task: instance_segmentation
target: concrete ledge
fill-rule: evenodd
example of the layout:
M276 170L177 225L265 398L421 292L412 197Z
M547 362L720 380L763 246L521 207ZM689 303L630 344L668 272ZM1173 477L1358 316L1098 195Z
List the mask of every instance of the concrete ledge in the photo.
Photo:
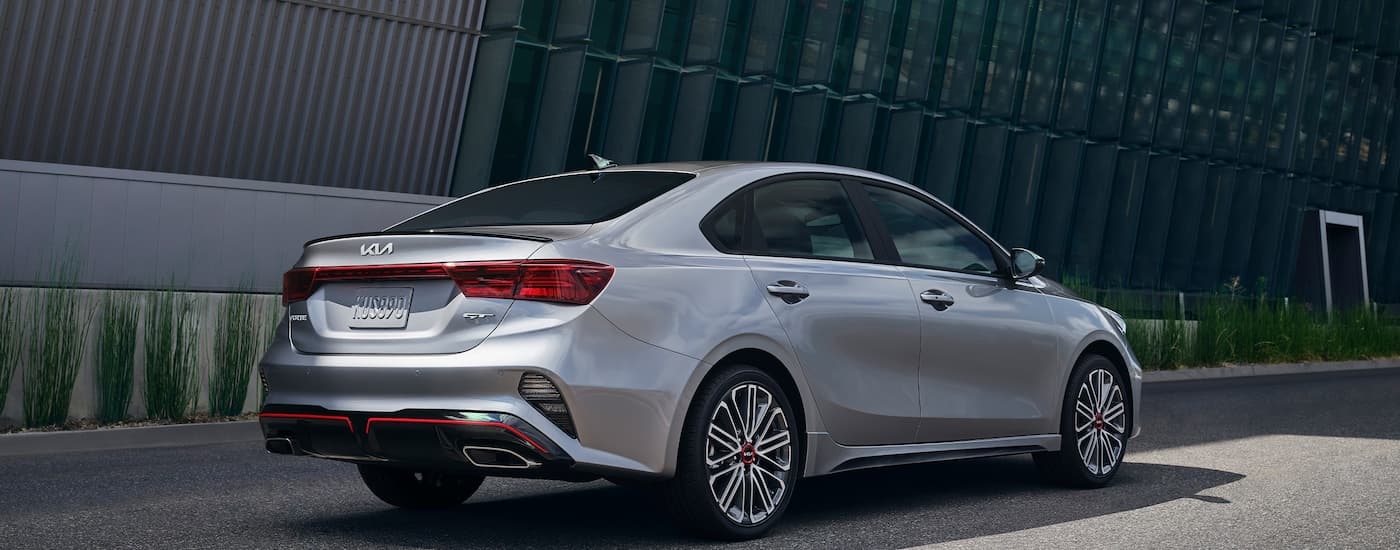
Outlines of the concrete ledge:
M1263 376L1350 371L1392 368L1400 368L1400 358L1327 362L1313 362L1270 364L1250 364L1207 367L1162 371L1144 371L1144 383L1166 382Z
M230 421L220 422L49 432L30 432L0 435L0 456L62 453L105 450L163 447L257 441L263 438L257 421Z

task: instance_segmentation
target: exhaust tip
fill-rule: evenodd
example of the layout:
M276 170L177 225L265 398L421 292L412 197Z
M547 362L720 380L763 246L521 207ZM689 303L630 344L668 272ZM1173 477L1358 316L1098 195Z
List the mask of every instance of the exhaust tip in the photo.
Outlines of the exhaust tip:
M289 438L267 438L265 441L265 449L271 454L294 455L300 455L301 451L295 442Z
M527 459L518 453L504 448L473 446L463 446L462 451L464 456L472 465L481 468L508 469L530 469L540 467L541 463Z

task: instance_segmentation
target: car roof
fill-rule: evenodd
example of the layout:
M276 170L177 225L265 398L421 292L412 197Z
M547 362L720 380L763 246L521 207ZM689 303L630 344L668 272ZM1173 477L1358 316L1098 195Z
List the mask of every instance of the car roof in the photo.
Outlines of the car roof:
M618 165L600 170L584 170L569 173L588 174L614 172L647 171L678 172L707 176L724 175L747 171L770 173L796 173L811 172L850 176L901 184L908 186L908 183L886 175L861 169L843 166L817 163L760 161L687 161Z

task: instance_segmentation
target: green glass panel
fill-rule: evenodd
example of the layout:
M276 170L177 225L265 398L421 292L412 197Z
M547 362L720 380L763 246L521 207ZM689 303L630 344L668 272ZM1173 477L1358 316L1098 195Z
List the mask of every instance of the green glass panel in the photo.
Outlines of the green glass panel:
M1142 202L1147 207L1140 209L1137 224L1137 240L1134 247L1133 262L1130 279L1130 286L1138 288L1157 288L1161 286L1165 250L1167 246L1169 230L1173 227L1173 206L1176 190L1179 159L1173 155L1154 155L1149 158Z
M1074 208L1072 236L1068 253L1066 257L1068 273L1092 278L1097 274L1107 227L1107 215L1112 194L1114 178L1107 176L1114 173L1117 162L1117 145L1113 143L1098 143L1087 146L1085 153L1083 171L1088 177L1082 177L1078 184L1078 193Z
M702 158L714 88L716 79L713 71L700 71L683 75L680 80L673 119L669 129L670 134L669 151L664 158L668 160L693 160Z
M829 78L844 6L854 0L815 0L808 5L805 30L800 47L799 65L796 76L796 83L809 83L826 82Z
M744 74L769 74L779 69L779 62L785 49L786 39L789 33L798 32L789 28L785 23L792 23L799 14L798 9L800 3L805 10L805 4L799 1L785 2L778 0L756 0L754 5L744 64ZM800 28L800 18L795 26Z
M521 28L520 39L541 43L547 43L550 39L550 32L555 4L554 0L524 0L519 24Z
M1257 165L1263 164L1266 159L1266 151L1265 147L1269 130L1269 119L1274 87L1278 78L1278 59L1283 36L1283 28L1275 23L1263 23L1260 27L1255 54L1251 59L1252 67L1250 80L1244 101L1244 115L1241 142L1241 157L1244 161Z
M866 0L860 11L858 26L849 63L849 75L848 93L879 91L886 62L886 49L889 43L894 4L893 0Z
M1230 9L1217 5L1208 5L1204 16L1200 49L1197 56L1188 113L1184 150L1207 155L1211 150L1214 125L1214 114L1220 92L1220 75L1228 39L1231 20Z
M942 0L914 1L910 7L910 13L907 20L896 89L896 99L901 100L922 100L926 98L931 84L931 77L939 65L936 50L940 21L943 9Z
M1074 12L1068 52L1066 58L1060 106L1056 127L1070 131L1085 131L1088 127L1089 106L1098 56L1101 49L1101 36L1106 14L1107 0L1080 0Z
M632 0L627 2L628 8L622 43L622 51L626 53L642 53L655 51L658 46L664 0Z
M1133 65L1127 106L1126 119L1123 124L1122 140L1129 143L1146 144L1152 141L1154 120L1161 91L1164 63L1170 40L1170 30L1173 14L1171 2L1149 2L1145 7Z
M981 116L1004 119L1010 117L1015 106L1018 89L1016 85L1021 69L1022 45L1026 32L1029 0L1007 0L1000 3L993 28L991 44L981 90Z
M1215 112L1215 127L1213 141L1214 154L1218 157L1232 158L1237 155L1241 144L1246 96L1251 77L1251 65L1259 29L1259 20L1251 15L1235 15L1220 75L1220 89Z
M1145 187L1149 166L1149 156L1146 150L1124 151L1119 154L1113 178L1113 186L1107 214L1103 248L1097 278L1101 286L1109 288L1121 288L1129 285L1129 278L1135 255L1159 255L1161 251L1137 247L1139 232L1144 230L1138 222L1144 208Z
M684 64L708 64L716 62L720 56L721 48L726 38L727 11L730 3L726 0L697 0L694 9L694 15L690 22L689 45ZM671 8L668 3L668 13Z
M1131 52L1138 31L1140 4L1139 0L1119 0L1111 3L1107 32L1100 65L1090 128L1091 135L1102 138L1118 136L1121 127L1132 61Z
M684 62L689 26L701 21L692 16L693 6L691 0L667 0L663 11L660 31L657 48L657 57L680 64ZM719 18L707 18L710 22L717 23ZM717 41L719 35L710 29L711 36L715 36Z
M1305 39L1298 32L1290 30L1285 32L1281 49L1278 76L1275 81L1268 136L1266 141L1267 165L1275 169L1287 169L1289 156L1296 133L1293 129L1299 116L1296 99L1301 87L1299 83L1304 54Z
M1155 135L1156 144L1161 147L1172 149L1180 148L1184 142L1187 109L1190 100L1192 79L1200 39L1202 12L1200 4L1193 2L1179 2L1176 7L1164 74Z
M1067 0L1044 0L1039 4L1034 33L1031 40L1028 73L1024 86L1021 119L1025 123L1043 126L1049 126L1060 77L1059 70L1065 35L1069 21Z
M1042 178L1049 141L1045 133L1038 131L1015 132L1012 139L1013 147L1005 182L1005 189L995 227L996 238L1007 247L1029 247L1036 224L1037 209L1041 196Z
M582 46L569 49L562 49L549 52L543 83L542 95L538 108L538 118L534 132L529 164L526 176L546 175L564 170L573 128L574 114L585 56Z
M987 10L987 0L958 0L951 25L951 32L941 91L940 107L967 112L971 108L972 92L976 80L978 57Z
M841 110L842 118L835 151L832 159L835 164L865 169L868 164L876 118L876 103L872 101L846 102Z
M491 173L489 183L493 185L518 179L524 174L526 158L531 141L533 125L538 106L538 83L543 74L545 50L538 47L516 44L501 112Z
M1084 145L1082 138L1060 137L1051 141L1046 163L1044 188L1042 192L1035 231L1032 236L1033 249L1047 259L1046 274L1052 277L1061 277L1066 273L1069 232L1073 225L1075 210L1074 200L1079 187Z
M600 51L611 53L617 53L621 50L622 31L627 13L626 7L628 3L626 0L595 0L595 5L589 37L591 47Z
M589 57L585 61L577 94L568 153L565 159L565 167L576 169L588 167L586 154L598 152L607 112L608 102L612 88L612 64L597 58Z
M709 118L706 127L704 150L702 158L706 160L719 160L728 158L729 146L729 131L735 115L738 85L736 81L726 80L717 80L708 113Z
M594 0L568 0L558 3L554 34L551 42L571 42L588 37L594 5Z
M673 70L657 68L652 71L652 79L647 96L645 117L642 128L636 161L640 163L661 161L667 158L673 115L676 109L679 74Z
M997 125L984 125L976 128L965 187L960 194L963 198L959 207L962 213L981 227L991 230L996 230L996 211L1001 192L1004 168L1007 164L1007 146L1009 138L1009 132L1006 127Z
M1217 289L1227 282L1220 269L1229 227L1235 183L1236 167L1222 165L1211 167L1207 180L1200 224L1200 230L1192 272L1192 288L1203 290Z
M719 59L719 64L723 69L733 73L739 73L741 69L743 52L751 29L748 23L752 20L753 10L752 0L735 0L723 3L728 5L727 15L725 19Z

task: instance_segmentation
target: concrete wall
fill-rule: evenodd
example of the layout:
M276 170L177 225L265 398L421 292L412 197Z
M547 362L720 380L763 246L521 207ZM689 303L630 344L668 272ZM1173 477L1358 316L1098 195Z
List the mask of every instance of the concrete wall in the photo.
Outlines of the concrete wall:
M78 265L77 287L143 289L175 287L182 290L280 292L280 276L296 259L305 240L334 234L377 230L448 200L442 197L80 166L0 160L0 285L45 285L52 261L72 258Z
M80 317L88 320L81 366L76 376L68 417L75 419L95 417L97 412L97 390L95 380L95 366L99 352L97 345L100 318L100 305L104 294L115 293L133 295L141 305L152 292L115 290L79 290ZM191 318L196 326L196 368L200 387L195 411L208 413L208 379L214 363L213 351L222 303L229 294L213 293L181 293L193 300ZM23 423L23 400L24 372L27 367L24 353L20 353L5 404L0 410L0 426L19 425ZM144 317L142 313L137 319L136 338L134 391L129 413L134 418L144 418L146 413L144 401L144 366L145 338L141 328ZM281 311L280 296L260 294L257 298L259 310L264 312L264 327L269 338ZM254 364L250 364L248 389L244 411L256 411L260 404L261 391ZM32 311L36 307L41 290L33 288L18 288L21 309ZM20 314L20 324L27 326L36 321L34 314ZM21 340L27 340L21 329Z

